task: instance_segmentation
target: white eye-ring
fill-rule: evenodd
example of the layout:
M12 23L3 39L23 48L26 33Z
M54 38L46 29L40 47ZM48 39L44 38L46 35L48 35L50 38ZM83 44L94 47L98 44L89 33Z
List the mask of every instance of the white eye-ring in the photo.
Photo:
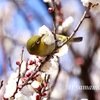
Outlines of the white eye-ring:
M40 40L39 40L35 42L37 43L35 44L40 44Z

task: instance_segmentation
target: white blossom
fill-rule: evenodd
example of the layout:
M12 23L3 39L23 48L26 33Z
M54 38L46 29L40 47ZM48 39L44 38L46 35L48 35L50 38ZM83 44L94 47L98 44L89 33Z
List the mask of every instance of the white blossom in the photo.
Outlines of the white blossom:
M44 24L43 26L39 28L39 32L38 33L41 37L44 33L46 35L51 35L52 33L51 32L48 28L48 26L47 28Z
M51 70L54 70L58 69L59 64L58 61L58 57L57 56L53 56L53 58L51 60L52 65ZM51 72L52 72L53 71L51 71Z
M51 60L45 63L45 64L41 69L41 71L46 72L43 74L41 74L42 81L43 79L44 81L45 73L49 74L53 73L51 72L55 70L58 68L58 58L57 58L54 56ZM55 58L56 58L56 59L55 60Z
M81 0L81 1L85 7L88 7L89 3L92 3L91 9L90 10L98 13L99 11L100 13L100 0Z
M62 24L62 26L64 30L65 31L69 30L68 29L72 24L74 20L72 16L71 16L66 19L65 20Z
M74 18L71 16L67 18L63 21L62 25L58 26L57 31L58 34L62 34L64 32L69 31L69 30L71 27L74 21Z
M42 82L43 81L43 77L42 79L41 74L39 74L36 78L36 79L38 82Z
M38 33L41 37L44 33L45 37L43 38L44 44L45 42L48 46L49 45L53 43L55 43L54 35L53 34L49 29L50 28L47 28L44 24L43 26L39 28L39 32Z
M43 98L43 100L47 100L47 98Z
M43 70L44 72L49 70L50 68L51 66L52 68L52 63L50 62L46 62L45 65L41 68L42 72Z
M33 88L38 88L41 84L41 83L37 81L33 81L31 85Z
M58 63L58 59L55 55L51 60L50 58L50 61L45 64L41 69L43 71L45 71L45 73L50 74L52 74L53 71L57 70L59 64Z
M59 32L59 34L63 32L63 28L61 24L59 27L58 25L57 32L58 34Z
M17 91L19 92L15 94L15 99L13 100L33 100L29 97L31 96L27 96L21 93L23 92L19 91Z
M47 2L45 3L50 2L51 2L51 0L43 0L43 2Z
M55 54L56 56L60 57L68 53L68 46L66 45L62 46L58 51L59 52Z
M37 100L37 98L36 97L40 95L38 93L34 93L32 97L32 100Z
M22 77L24 73L25 73L26 69L26 61L23 61L21 65L21 68L20 73Z
M41 83L43 82L42 76L41 78L39 77L39 78L36 78L36 80L35 80L31 83L31 85L28 85L28 88L30 91L34 92L34 89L39 89L41 87ZM39 79L40 78L40 79Z
M6 89L4 94L4 98L9 98L13 96L16 90L17 86L16 81L17 83L18 77L17 79L17 74L15 73L11 75L9 80L8 81L7 86L6 84Z
M45 75L47 74L43 73L42 72L41 77L43 81L45 79Z
M14 45L12 40L8 38L4 38L4 43L3 41L5 50L7 53L7 54L12 53L12 48L13 50Z
M30 92L34 92L34 87L33 89L32 85L28 85L28 88Z

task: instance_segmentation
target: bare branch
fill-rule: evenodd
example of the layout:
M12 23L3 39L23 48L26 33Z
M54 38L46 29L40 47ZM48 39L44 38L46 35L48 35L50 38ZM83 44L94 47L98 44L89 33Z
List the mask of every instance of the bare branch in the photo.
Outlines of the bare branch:
M0 90L2 88L4 80L3 82L3 79L0 83L1 83L0 86Z
M24 86L29 83L27 82L32 79L35 74L39 71L41 71L41 69L45 64L45 63L49 61L56 52L57 50L70 41L70 39L72 39L74 35L75 35L82 23L86 17L86 16L90 9L91 5L91 3L88 8L84 13L79 23L76 27L74 31L72 33L68 38L65 43L64 42L61 46L57 47L59 46L56 46L53 52L45 58L45 59L41 64L37 70L36 68L36 70L26 81L22 86Z
M60 46L58 47L60 48L71 40L78 30L83 22L86 17L87 19L87 15L91 7L91 3L90 3L87 9L84 13L81 19L76 27L72 33L67 39L65 43L64 43Z

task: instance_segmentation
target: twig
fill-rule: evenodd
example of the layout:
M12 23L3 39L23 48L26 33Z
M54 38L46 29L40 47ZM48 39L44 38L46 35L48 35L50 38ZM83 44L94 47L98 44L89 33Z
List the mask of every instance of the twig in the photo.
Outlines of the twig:
M48 84L50 79L50 75L48 75L46 74L43 82L46 82L44 83ZM43 93L49 90L48 88L47 90L47 86L42 85L42 88L41 93ZM43 84L43 83L42 82L42 84Z
M21 71L21 66L23 61L23 57L24 47L23 47L21 55L21 63L19 64L19 68L18 77L18 81L16 82L17 86L18 86L21 75L20 73ZM17 87L15 93L16 93L18 89Z
M70 39L72 39L74 35L75 35L82 23L86 17L86 16L90 9L91 5L91 3L88 8L84 13L79 23L76 27L74 31L72 33L68 38L66 41L67 42L64 42L61 46L57 47L59 46L56 46L53 52L45 58L45 59L41 64L37 70L36 68L36 70L26 81L22 86L23 86L27 85L29 80L31 80L35 74L39 71L41 71L41 69L45 64L45 63L49 61L56 52L57 50L70 41Z
M9 63L9 65L12 71L15 72L15 71L12 66L11 60L10 56L8 59Z
M56 14L57 10L56 12L56 6L54 0L51 0L53 5L53 22L54 30L53 34L55 39L55 44L57 47L57 42L56 35L57 31L56 33L57 29L56 24Z
M60 48L71 40L78 30L83 22L86 17L87 19L87 14L89 11L91 7L91 3L90 3L87 9L84 13L80 21L72 33L67 39L65 43L64 43L60 46L58 47Z
M56 28L57 30L56 25L56 6L54 0L51 0L53 5L53 8L54 12L53 10L54 16L53 16L54 28L54 32L56 35Z
M19 80L21 76L20 71L21 73L21 66L23 61L23 57L24 47L23 47L21 55L21 62L19 66L19 70L18 77L17 86L19 82Z
M0 86L0 90L2 88L4 80L3 82L3 79L0 83L1 83Z

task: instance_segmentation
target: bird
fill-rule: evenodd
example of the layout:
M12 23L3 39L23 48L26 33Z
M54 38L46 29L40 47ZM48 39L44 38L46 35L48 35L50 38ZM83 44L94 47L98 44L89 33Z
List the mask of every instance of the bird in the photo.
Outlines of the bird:
M69 36L67 36L56 34L56 39L54 40L58 41L50 44L46 44L48 43L44 42L44 39L48 38L47 37L47 35L43 34L42 36L36 35L31 37L27 42L26 47L28 52L32 55L34 55L44 57L48 55L50 55L51 51L52 53L56 46L56 42L58 45L65 43L63 42L67 41L68 37ZM68 45L69 44L73 42L78 42L82 41L82 37L75 37L71 39L68 41Z

